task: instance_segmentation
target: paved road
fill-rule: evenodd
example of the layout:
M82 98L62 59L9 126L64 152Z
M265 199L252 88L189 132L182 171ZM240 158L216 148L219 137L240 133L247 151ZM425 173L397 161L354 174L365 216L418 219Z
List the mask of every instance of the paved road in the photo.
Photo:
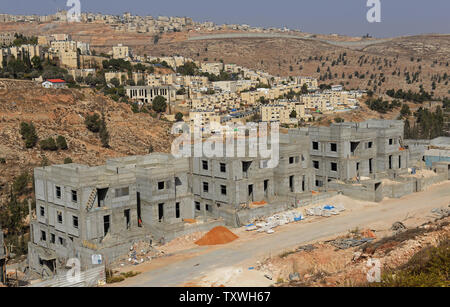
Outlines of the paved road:
M407 214L411 215L420 211L429 212L432 208L450 205L450 181L433 187L426 191L409 195L401 199L390 199L378 205L371 206L363 210L356 210L342 215L307 223L296 223L277 228L275 233L270 235L258 234L258 239L243 241L239 240L221 247L212 248L202 247L188 252L199 252L199 255L156 269L143 273L126 281L122 286L179 286L185 283L203 275L209 271L222 267L232 266L237 264L273 254L278 254L285 249L290 248L313 241L347 232L348 230L357 227L364 228L371 223L382 221L390 224L398 220L403 220Z

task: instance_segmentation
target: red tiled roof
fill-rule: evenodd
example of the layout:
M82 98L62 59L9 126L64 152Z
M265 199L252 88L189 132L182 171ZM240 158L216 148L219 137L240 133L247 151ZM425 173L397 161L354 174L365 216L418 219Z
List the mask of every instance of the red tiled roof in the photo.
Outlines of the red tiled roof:
M61 79L48 79L47 81L51 82L52 83L65 83L65 81Z

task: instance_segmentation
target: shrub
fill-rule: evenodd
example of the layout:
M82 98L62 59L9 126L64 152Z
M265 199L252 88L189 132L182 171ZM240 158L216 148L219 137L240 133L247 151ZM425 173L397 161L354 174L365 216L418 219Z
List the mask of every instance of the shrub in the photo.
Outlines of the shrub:
M176 121L179 122L183 120L183 114L180 112L178 112L175 116Z
M109 148L109 133L107 129L106 123L104 115L102 115L99 134L102 144L103 147L105 148Z
M29 123L23 122L20 125L20 134L22 135L22 139L26 142L25 143L26 148L33 148L36 144L38 140L38 136L37 136L35 128L32 122Z
M16 177L15 179L12 186L13 191L18 195L22 195L27 193L28 191L28 184L30 180L29 174L26 172L25 172Z
M100 131L101 121L100 116L96 113L92 115L87 115L85 119L85 124L87 129L92 132L96 133Z
M50 137L50 138L45 139L40 141L40 146L42 150L56 151L58 148L54 139Z
M68 147L65 137L64 137L60 135L61 136L58 136L56 140L57 146L59 149L63 150L67 150L68 148Z
M419 251L404 265L395 271L389 271L382 276L382 281L379 285L386 287L444 287L448 285L450 274L450 240L446 239L440 243L437 247L428 247Z
M44 167L50 165L50 162L46 156L43 156L41 160L41 167Z
M162 113L160 112L165 112L167 106L166 102L166 98L165 98L162 96L158 96L156 97L155 97L152 103L152 108L155 112Z
M68 157L64 159L64 164L69 164L73 163L72 159L69 157Z

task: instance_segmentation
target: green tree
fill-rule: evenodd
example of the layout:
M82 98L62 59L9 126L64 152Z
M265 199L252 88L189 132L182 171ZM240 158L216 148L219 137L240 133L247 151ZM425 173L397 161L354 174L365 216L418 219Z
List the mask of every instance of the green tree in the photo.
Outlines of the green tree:
M198 73L198 68L195 63L191 62L186 62L185 64L178 67L177 68L177 73L179 73L182 75L197 75Z
M101 121L100 116L96 113L92 114L94 115L87 115L85 119L85 124L88 130L92 132L96 133L100 131Z
M403 104L401 109L400 112L400 113L402 117L406 117L412 114L411 113L409 106L407 104Z
M290 118L296 118L297 116L297 112L295 110L291 110L293 111L290 113Z
M186 91L184 87L182 88L181 88L178 90L177 90L176 94L179 95L185 95L186 93Z
M167 107L166 98L165 98L162 96L156 96L153 100L152 104L152 108L155 112L160 113L165 112L165 111Z
M175 116L176 121L179 122L183 120L183 114L180 112L178 112Z
M73 163L72 159L70 157L66 157L64 160L64 164L69 164Z
M38 138L35 128L32 122L29 123L23 122L20 125L20 134L22 135L22 139L26 142L25 143L26 148L32 148L37 144Z
M31 60L32 65L34 69L41 70L42 70L42 62L40 57L38 56L34 56Z
M305 82L305 84L303 84L301 90L301 94L308 94L308 86Z
M111 84L116 88L118 88L120 85L120 81L116 78L112 78L110 81Z
M56 151L58 148L54 139L50 137L46 139L40 141L40 146L42 150Z
M104 148L108 148L110 147L109 143L109 139L110 137L107 128L106 122L104 114L102 114L102 117L100 127L99 134L102 144L102 145Z
M15 179L12 186L12 190L14 191L15 195L24 195L28 193L29 192L28 185L31 179L28 173L26 171L22 173L17 177Z
M67 150L68 148L67 142L65 138L66 137L64 137L60 135L61 136L58 136L56 140L57 146L59 149L63 150Z

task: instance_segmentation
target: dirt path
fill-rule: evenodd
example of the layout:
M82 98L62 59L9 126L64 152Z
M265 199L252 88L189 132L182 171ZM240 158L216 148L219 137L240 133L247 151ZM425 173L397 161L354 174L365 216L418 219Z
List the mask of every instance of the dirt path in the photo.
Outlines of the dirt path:
M374 206L364 206L361 210L356 209L343 215L320 219L309 223L305 222L291 224L276 228L276 232L270 235L263 233L249 232L241 235L242 230L237 230L240 234L240 238L232 243L222 246L197 248L182 252L183 256L177 255L163 259L156 259L152 263L132 268L143 273L114 286L182 286L191 283L195 285L198 280L206 276L213 277L218 275L228 277L228 285L245 286L253 285L258 286L271 284L256 272L248 272L248 268L268 256L278 254L287 249L298 245L334 237L356 227L385 230L395 221L401 221L409 227L415 226L431 218L430 212L431 208L447 206L450 202L450 181L430 187L427 191L412 194L400 199L388 199ZM220 278L216 281L220 284Z

